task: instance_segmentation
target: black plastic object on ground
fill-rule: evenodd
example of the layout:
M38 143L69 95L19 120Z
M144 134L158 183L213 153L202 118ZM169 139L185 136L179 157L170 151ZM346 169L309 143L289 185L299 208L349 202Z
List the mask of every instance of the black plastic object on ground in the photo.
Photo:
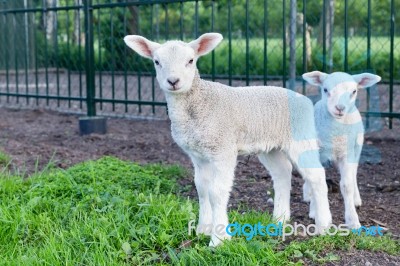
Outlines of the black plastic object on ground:
M101 134L105 134L107 130L107 122L106 124L107 119L104 117L97 116L95 117L83 117L79 118L79 127L80 135L85 135L93 133Z

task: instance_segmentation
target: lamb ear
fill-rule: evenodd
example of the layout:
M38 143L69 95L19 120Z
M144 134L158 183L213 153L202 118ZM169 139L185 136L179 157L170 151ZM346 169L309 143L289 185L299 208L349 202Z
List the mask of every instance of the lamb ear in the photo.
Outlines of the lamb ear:
M364 74L353 75L354 80L358 83L359 87L364 88L370 87L377 83L381 80L381 78L380 76L368 73L362 73Z
M189 43L189 47L190 46L194 49L197 56L202 56L209 53L210 52L221 42L223 38L221 34L217 33L207 33L202 35L197 39Z
M303 79L309 83L309 84L317 86L321 86L328 75L328 74L318 71L311 71L313 72L309 72L302 75Z
M129 35L124 37L124 40L127 45L128 46L140 55L147 58L152 59L153 52L159 47L160 47L160 44L150 41L147 39L141 36L137 35Z

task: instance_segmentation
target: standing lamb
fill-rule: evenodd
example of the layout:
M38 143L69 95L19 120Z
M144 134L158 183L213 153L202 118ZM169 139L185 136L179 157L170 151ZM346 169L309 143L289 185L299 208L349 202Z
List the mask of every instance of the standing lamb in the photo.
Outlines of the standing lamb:
M336 72L329 75L318 71L314 71L303 74L303 79L312 85L320 86L322 96L321 100L317 102L314 108L315 114L315 121L321 146L320 155L323 163L330 161L334 163L338 168L341 176L340 185L342 195L344 199L345 211L345 223L351 228L357 228L361 227L355 206L361 206L361 199L357 183L357 170L363 143L364 135L364 129L361 116L355 104L358 90L360 88L370 87L380 81L380 77L372 74L366 73L355 75L351 75L341 72ZM305 201L310 201L310 217L315 217L314 204L309 185L306 179L303 192Z
M290 218L290 196L292 164L296 167L303 177L310 184L312 197L316 207L315 214L316 225L320 231L329 226L331 221L324 170L319 160L317 136L314 124L313 105L309 99L297 93L278 87L245 87L233 88L219 83L207 81L200 78L196 65L198 58L212 51L222 40L222 35L217 33L208 33L191 42L169 41L161 45L140 36L132 35L124 37L125 43L140 55L153 60L159 85L165 94L171 123L172 136L176 142L190 157L195 169L195 184L198 192L200 208L197 233L211 234L210 246L219 245L223 239L229 239L229 234L224 230L228 224L227 206L233 181L238 154L257 154L260 160L269 171L274 181L275 198L274 217L284 222ZM211 227L212 231L206 230Z

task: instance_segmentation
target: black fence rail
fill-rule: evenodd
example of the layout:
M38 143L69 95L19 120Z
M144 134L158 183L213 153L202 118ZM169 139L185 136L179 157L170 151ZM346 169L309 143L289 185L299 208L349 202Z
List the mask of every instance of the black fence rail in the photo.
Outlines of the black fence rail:
M215 52L201 59L198 66L204 77L231 85L274 85L283 86L310 95L318 95L318 90L307 86L301 79L302 73L314 70L329 72L344 71L351 73L372 72L382 76L383 80L379 85L362 91L359 97L359 108L367 118L368 123L392 126L393 118L400 118L400 62L399 31L396 22L400 17L395 11L400 8L400 0L346 0L342 1L322 0L313 1L299 0L225 0L221 1L175 0L110 1L105 0L1 0L0 5L0 97L0 104L7 106L43 107L82 113L92 116L99 114L110 115L142 116L160 118L166 118L166 106L164 97L158 87L151 61L140 58L125 45L122 39L127 34L139 34L160 42L170 39L192 40L205 32L214 31L223 33L225 39Z

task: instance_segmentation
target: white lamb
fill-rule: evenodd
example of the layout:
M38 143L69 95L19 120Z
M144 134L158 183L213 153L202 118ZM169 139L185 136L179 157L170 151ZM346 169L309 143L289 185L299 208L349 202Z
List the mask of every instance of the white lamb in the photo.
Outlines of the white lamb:
M366 73L355 75L351 75L341 72L336 72L329 75L318 71L315 71L303 74L303 79L313 85L321 87L321 100L317 102L314 108L315 114L315 121L321 146L320 155L322 163L330 161L334 163L338 168L341 176L340 185L342 195L344 199L345 211L345 224L351 228L357 228L361 227L355 206L361 206L361 199L357 183L357 170L363 143L364 135L364 129L361 116L355 104L358 90L360 88L370 87L380 81L380 77L372 74ZM310 217L315 217L314 204L309 185L306 179L303 192L305 201L310 201Z
M313 114L313 106L310 100L300 94L278 87L247 87L233 88L219 83L202 80L196 68L198 58L212 51L222 40L222 35L215 33L208 33L191 42L169 41L161 45L140 36L132 35L124 37L125 43L139 54L154 61L158 82L166 97L171 125L172 135L177 144L191 157L195 170L195 184L198 192L200 208L197 233L211 234L210 246L220 245L221 241L230 237L224 229L228 224L227 206L233 181L237 157L240 154L257 154L260 160L269 171L274 181L275 198L274 217L284 222L290 218L290 196L292 164L296 167L303 177L310 184L312 197L316 207L315 212L316 225L320 231L329 226L331 221L324 170L319 160L318 146ZM212 227L211 233L206 229Z

